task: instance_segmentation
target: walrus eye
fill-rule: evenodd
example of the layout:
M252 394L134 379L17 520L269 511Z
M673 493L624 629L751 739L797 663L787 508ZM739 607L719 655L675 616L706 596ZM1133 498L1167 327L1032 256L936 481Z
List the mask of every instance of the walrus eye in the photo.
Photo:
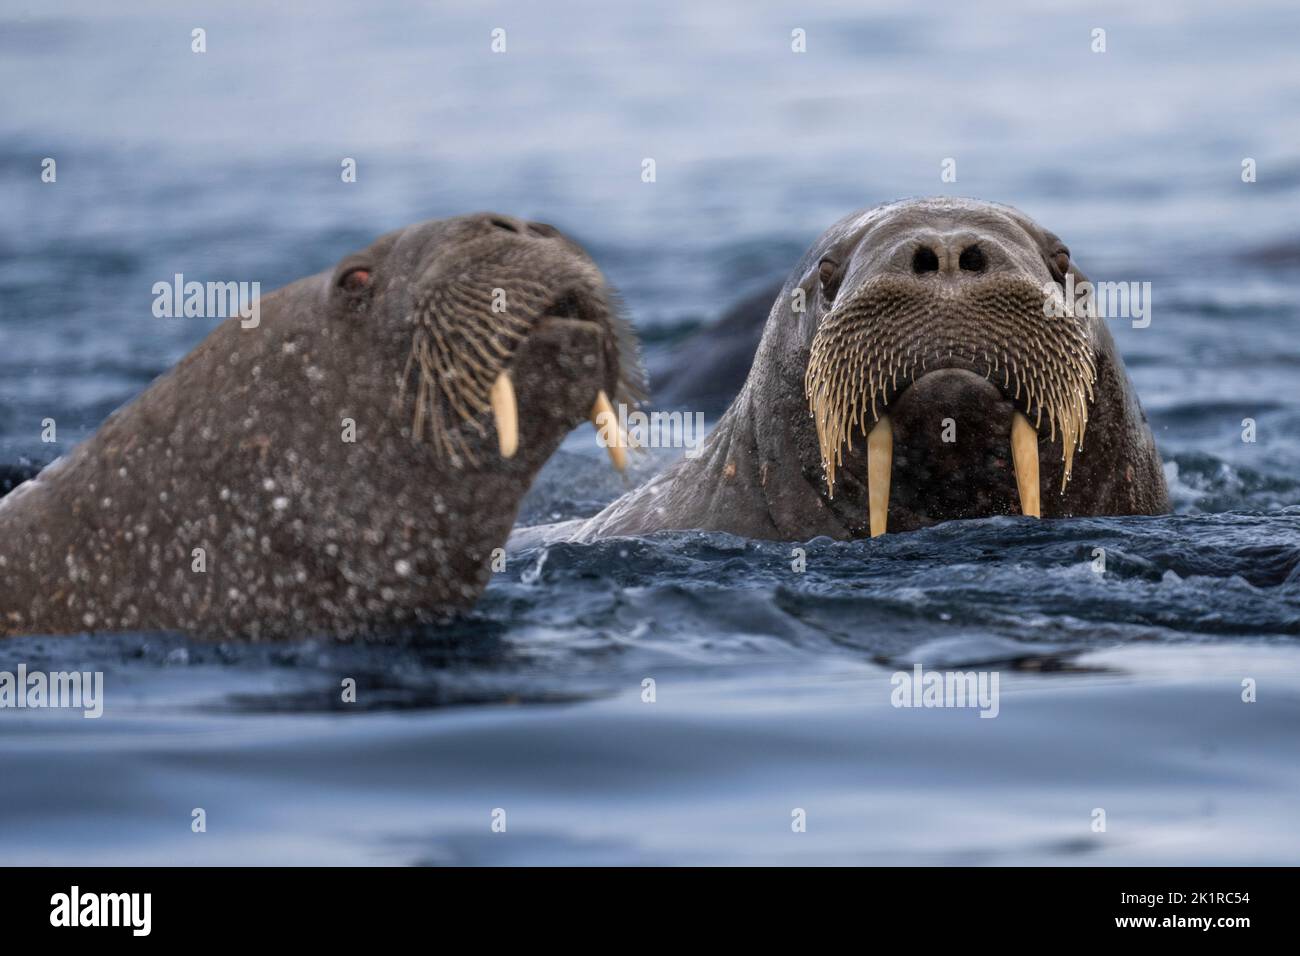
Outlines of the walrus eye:
M364 268L354 268L346 273L339 281L340 287L350 292L359 292L368 287L371 281L371 271Z
M1068 271L1070 261L1070 257L1068 249L1060 249L1053 255L1053 263L1057 271L1059 276L1063 278Z
M838 264L830 259L821 259L818 268L818 274L823 293L828 300L833 300L837 292L839 283L837 278Z

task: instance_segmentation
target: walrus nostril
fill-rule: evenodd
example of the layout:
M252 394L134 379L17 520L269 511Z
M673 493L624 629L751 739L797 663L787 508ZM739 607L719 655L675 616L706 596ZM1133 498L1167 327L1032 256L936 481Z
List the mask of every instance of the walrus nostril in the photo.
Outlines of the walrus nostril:
M521 231L517 225L509 221L502 218L493 217L489 221L491 225L499 229L514 233L518 233Z
M568 291L560 296L543 311L545 315L551 317L573 319L591 319L583 307L582 301L577 291Z
M983 272L987 267L987 260L985 255L978 245L971 245L962 251L959 258L959 268L964 271Z
M939 259L934 250L925 246L921 246L915 251L912 262L913 273L919 274L938 271L939 267Z

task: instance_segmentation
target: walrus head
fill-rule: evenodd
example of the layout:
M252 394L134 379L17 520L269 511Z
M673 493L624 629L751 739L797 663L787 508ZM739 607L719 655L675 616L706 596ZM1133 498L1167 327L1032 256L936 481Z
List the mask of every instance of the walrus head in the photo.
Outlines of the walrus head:
M404 358L394 375L394 410L406 416L402 427L414 443L429 442L439 460L452 468L478 467L490 460L514 458L520 446L522 395L524 444L552 451L555 441L581 420L611 410L610 398L632 407L644 399L645 381L632 328L622 315L616 295L584 250L553 227L491 213L422 224L380 238L369 248L339 262L331 282L338 307L360 318L369 312L401 319L395 326L370 331L389 345L394 338ZM622 468L621 443L608 443L615 466Z
M789 311L798 327L791 350L776 350L787 374L800 374L816 444L814 457L829 500L848 485L852 499L867 495L867 531L905 530L948 519L1020 512L1032 516L1066 511L1075 457L1082 450L1099 393L1106 392L1102 415L1113 424L1117 418L1111 404L1117 358L1108 332L1097 317L1064 302L1066 276L1085 282L1061 239L1010 207L966 200L926 199L889 204L846 219L826 233L805 259L797 283L784 294L804 298L805 312ZM1099 390L1099 373L1110 377Z
M1011 207L971 200L936 198L890 203L855 213L829 228L796 265L773 304L746 383L699 452L613 504L572 532L578 539L658 530L695 528L777 539L850 538L914 529L951 519L1021 514L1039 516L1158 513L1169 510L1165 479L1149 428L1104 321L1066 298L1086 281L1059 238Z

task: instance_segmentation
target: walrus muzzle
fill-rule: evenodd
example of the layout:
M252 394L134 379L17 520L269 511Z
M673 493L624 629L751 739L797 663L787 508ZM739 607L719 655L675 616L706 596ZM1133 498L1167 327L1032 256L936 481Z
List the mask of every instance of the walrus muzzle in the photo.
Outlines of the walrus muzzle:
M519 442L519 419L511 363L518 346L537 328L547 323L589 323L601 332L606 368L619 370L618 378L600 387L588 417L594 422L610 407L609 395L631 407L641 402L644 392L634 336L597 268L559 250L540 252L533 246L504 246L485 253L477 248L448 278L445 265L430 277L407 320L412 329L410 351L400 378L397 402L404 406L412 383L411 436L416 441L430 440L439 455L453 462L479 463L467 432L485 436L488 414L495 424L501 456L514 456ZM620 470L623 463L621 446L609 443L611 459Z
M960 290L934 289L907 277L886 275L868 281L825 316L812 341L804 386L816 429L829 495L834 496L837 469L843 465L845 449L852 451L855 431L866 437L868 498L872 537L886 531L893 442L889 408L914 382L939 369L960 369L983 377L1015 406L1008 443L1012 450L1022 513L1039 515L1038 434L1046 426L1052 443L1059 437L1064 465L1062 491L1069 480L1074 452L1082 447L1097 372L1086 327L1034 282L1019 277L993 276L973 281Z

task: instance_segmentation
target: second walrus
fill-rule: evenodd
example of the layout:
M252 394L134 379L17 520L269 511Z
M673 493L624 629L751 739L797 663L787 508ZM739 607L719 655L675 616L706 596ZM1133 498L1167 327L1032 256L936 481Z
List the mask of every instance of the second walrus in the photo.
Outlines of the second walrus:
M215 637L353 636L436 620L471 606L489 580L492 551L503 544L532 479L573 427L617 402L636 404L644 387L634 339L601 273L581 249L550 226L486 214L420 223L388 234L325 271L263 297L255 329L233 317L72 452L0 500L0 634L163 629Z

